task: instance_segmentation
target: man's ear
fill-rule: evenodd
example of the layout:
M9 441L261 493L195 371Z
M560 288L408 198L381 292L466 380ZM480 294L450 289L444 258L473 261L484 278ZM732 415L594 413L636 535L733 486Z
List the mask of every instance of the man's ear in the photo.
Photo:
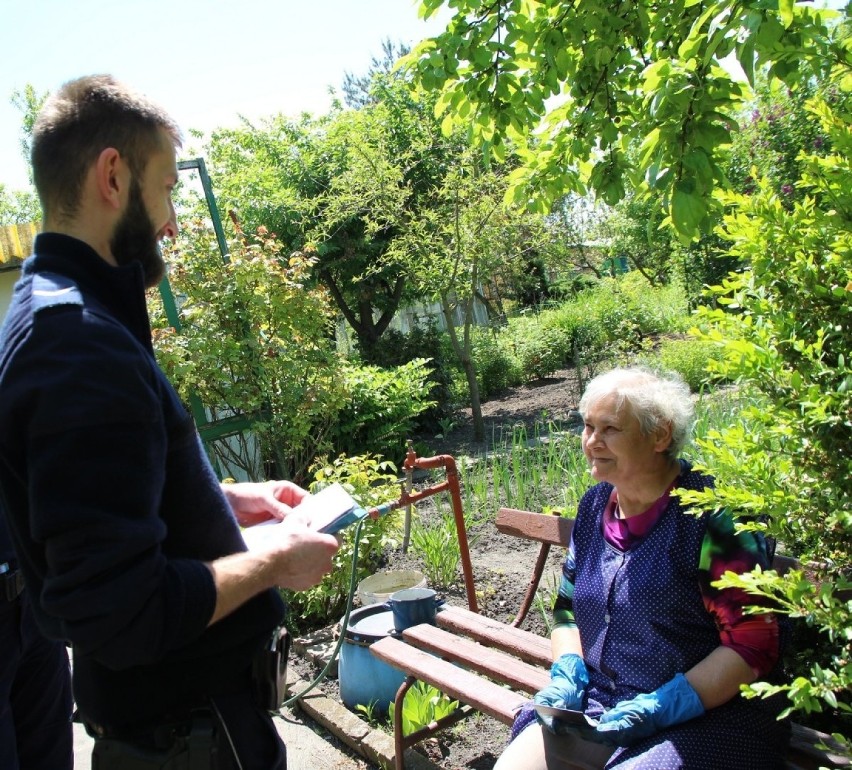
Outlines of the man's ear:
M102 150L97 159L95 166L95 176L96 188L102 202L108 206L117 210L121 210L125 189L129 183L129 170L117 149L109 147Z

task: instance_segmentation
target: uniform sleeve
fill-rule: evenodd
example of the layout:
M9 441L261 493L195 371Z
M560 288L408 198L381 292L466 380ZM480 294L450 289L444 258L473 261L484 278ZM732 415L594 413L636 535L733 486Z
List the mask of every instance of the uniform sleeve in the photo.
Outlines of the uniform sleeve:
M80 651L115 669L151 662L197 638L207 626L215 604L215 586L207 567L199 560L174 558L162 550L167 528L159 512L164 487L167 434L153 363L123 330L89 317L60 313L37 322L34 343L15 366L42 368L29 402L25 443L30 493L29 535L44 554L42 595L37 598L46 614L58 620L62 632Z
M574 540L572 535L565 560L563 564L559 588L553 611L554 625L576 628L576 623L574 618L573 601L575 577L575 553Z
M772 669L779 658L779 624L775 613L745 614L742 608L755 605L759 599L738 588L719 589L711 584L728 571L740 574L750 571L756 566L769 567L764 538L758 532L736 532L733 518L729 512L722 511L710 515L703 543L699 568L699 582L705 606L714 618L719 630L721 644L737 652L751 667L757 677L766 676Z

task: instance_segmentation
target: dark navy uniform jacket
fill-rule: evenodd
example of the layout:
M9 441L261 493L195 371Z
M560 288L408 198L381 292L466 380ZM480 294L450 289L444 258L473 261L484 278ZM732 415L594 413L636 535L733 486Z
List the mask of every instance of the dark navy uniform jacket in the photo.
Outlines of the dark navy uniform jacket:
M214 580L203 562L246 549L239 529L202 448L190 416L154 361L141 266L111 267L82 241L50 233L37 236L34 255L26 261L0 336L0 497L39 624L48 637L72 641L74 657L74 690L79 709L89 720L108 725L141 724L203 701L205 695L245 688L252 657L283 617L283 604L275 591L266 591L208 629L216 599Z
M15 560L15 556L13 544L4 519L0 514L0 564L7 563L12 564Z

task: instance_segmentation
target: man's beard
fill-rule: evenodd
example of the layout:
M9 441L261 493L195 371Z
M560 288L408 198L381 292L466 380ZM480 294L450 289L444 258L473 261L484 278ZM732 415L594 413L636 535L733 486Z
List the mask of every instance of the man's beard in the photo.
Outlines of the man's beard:
M126 265L137 260L142 266L147 289L157 286L165 274L165 265L151 219L147 211L143 198L140 184L135 178L131 181L127 208L115 227L110 242L111 252L118 265Z

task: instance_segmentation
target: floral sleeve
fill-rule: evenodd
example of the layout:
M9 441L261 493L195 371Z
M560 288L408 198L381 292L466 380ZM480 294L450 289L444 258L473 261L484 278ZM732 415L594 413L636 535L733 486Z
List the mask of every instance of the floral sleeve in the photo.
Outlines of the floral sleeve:
M554 625L561 626L576 627L573 608L573 601L575 574L575 558L574 541L572 535L566 557L562 567L562 574L559 588L553 611Z
M779 658L779 627L777 617L771 612L760 614L745 614L743 608L757 603L758 599L737 588L720 589L711 584L728 571L740 574L751 570L759 564L765 569L769 564L765 541L758 532L736 532L733 518L727 510L708 516L708 525L702 546L699 568L699 584L706 608L714 617L719 630L721 644L734 650L749 664L758 677L768 674Z

